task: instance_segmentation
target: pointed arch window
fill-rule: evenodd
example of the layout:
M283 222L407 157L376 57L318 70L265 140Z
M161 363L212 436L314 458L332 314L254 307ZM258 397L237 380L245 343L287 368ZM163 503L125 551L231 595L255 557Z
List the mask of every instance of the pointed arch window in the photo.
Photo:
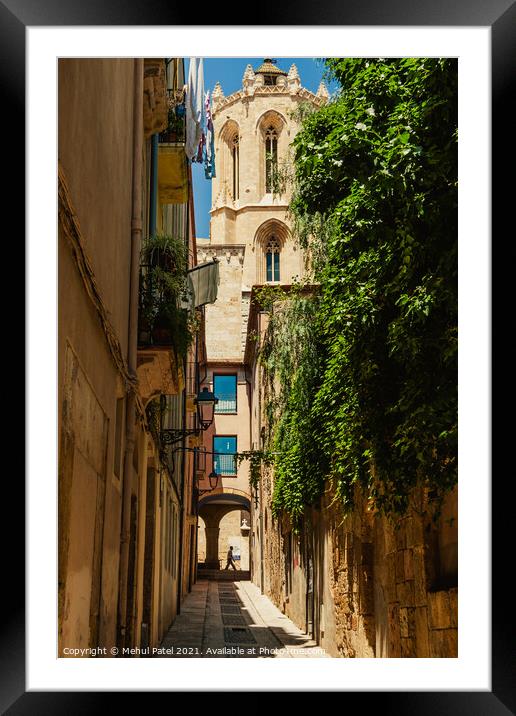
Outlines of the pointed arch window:
M266 193L272 193L273 187L273 180L275 172L277 168L277 152L278 134L276 130L273 126L269 126L265 132L265 181Z
M231 144L232 160L232 192L233 200L237 200L239 197L239 138L238 133L233 136Z
M266 282L280 282L280 243L276 237L271 236L266 245L265 255L266 269Z

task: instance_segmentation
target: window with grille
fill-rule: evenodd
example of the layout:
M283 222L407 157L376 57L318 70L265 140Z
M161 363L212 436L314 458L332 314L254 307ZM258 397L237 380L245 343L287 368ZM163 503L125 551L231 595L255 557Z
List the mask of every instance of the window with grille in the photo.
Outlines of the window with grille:
M217 475L226 476L237 476L237 464L235 455L237 451L237 436L215 436L213 439L213 470Z
M237 377L235 374L231 375L223 374L225 375L213 375L214 386L213 391L218 400L218 402L215 407L215 413L224 414L233 413L237 413Z

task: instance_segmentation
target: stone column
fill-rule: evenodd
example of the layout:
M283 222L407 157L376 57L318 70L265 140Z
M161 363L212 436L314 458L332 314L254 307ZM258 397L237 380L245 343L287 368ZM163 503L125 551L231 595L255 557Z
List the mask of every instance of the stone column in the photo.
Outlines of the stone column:
M205 527L206 541L206 554L205 565L207 569L219 569L220 567L218 556L218 550L219 534L220 530L219 527Z

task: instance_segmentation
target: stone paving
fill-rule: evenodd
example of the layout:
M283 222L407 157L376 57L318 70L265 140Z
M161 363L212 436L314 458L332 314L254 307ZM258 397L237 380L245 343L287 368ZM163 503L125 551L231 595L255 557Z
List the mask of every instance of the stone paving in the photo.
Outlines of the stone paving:
M269 599L250 581L215 581L199 580L181 606L181 612L165 636L155 657L168 658L330 658L321 648L275 607Z

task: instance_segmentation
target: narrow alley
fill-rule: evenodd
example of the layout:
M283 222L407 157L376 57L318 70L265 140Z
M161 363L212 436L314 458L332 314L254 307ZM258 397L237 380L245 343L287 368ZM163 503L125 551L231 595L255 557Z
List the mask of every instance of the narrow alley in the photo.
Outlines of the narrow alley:
M196 583L182 605L181 612L165 636L160 646L151 656L187 658L297 658L310 657L329 658L325 651L314 642L272 604L250 580L201 580Z
M327 57L324 67L305 57L255 58L144 57L112 59L65 58L59 61L59 139L58 590L58 656L305 658L455 658L458 653L458 567L456 241L455 221L456 63L449 60L349 62ZM424 145L434 167L446 157L444 172L431 181L425 168L413 175ZM423 219L405 208L434 206L436 192L443 197L443 208ZM427 96L434 115L420 119L421 97ZM410 180L402 191L396 179L403 161ZM405 117L408 105L414 116L410 133ZM347 94L347 86L360 87L360 98Z

